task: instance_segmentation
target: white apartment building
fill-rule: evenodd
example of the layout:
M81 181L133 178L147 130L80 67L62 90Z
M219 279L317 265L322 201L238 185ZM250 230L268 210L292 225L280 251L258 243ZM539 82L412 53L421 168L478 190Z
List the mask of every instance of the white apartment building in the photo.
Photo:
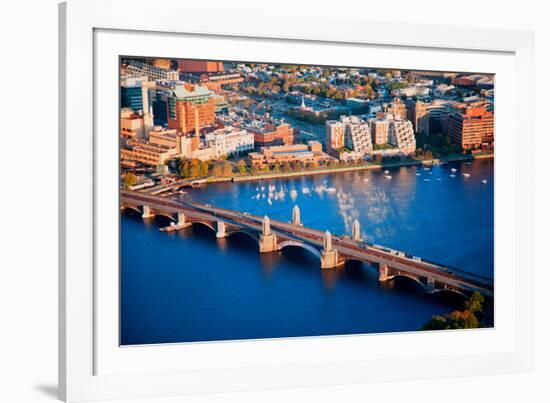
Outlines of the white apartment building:
M355 155L359 155L363 157L372 151L372 141L369 123L357 116L341 116L339 121L327 121L326 126L327 142L327 151L335 150L340 151L344 147L355 152Z
M408 120L397 120L395 119L390 121L389 128L388 139L388 143L397 146L401 152L405 155L413 154L416 150L416 142L412 122Z
M205 143L213 149L214 159L232 154L250 151L254 149L254 134L243 129L239 129L231 126L228 126L206 134L205 137Z
M414 153L416 149L416 141L413 126L411 121L401 118L390 113L378 113L376 118L369 119L369 123L371 128L371 134L374 144L389 144L397 147L403 155L408 155Z

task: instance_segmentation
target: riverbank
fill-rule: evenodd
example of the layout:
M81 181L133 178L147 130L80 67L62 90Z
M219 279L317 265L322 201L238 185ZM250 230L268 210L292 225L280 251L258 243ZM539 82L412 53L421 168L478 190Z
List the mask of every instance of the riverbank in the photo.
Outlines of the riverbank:
M466 155L459 154L437 159L425 160L414 160L377 164L370 164L332 168L327 168L286 173L274 173L215 178L211 177L199 181L205 184L211 183L228 182L241 182L262 180L286 178L336 173L369 170L395 168L400 167L415 166L436 165L441 163L445 163L459 161L468 161L478 159L493 158L495 154Z

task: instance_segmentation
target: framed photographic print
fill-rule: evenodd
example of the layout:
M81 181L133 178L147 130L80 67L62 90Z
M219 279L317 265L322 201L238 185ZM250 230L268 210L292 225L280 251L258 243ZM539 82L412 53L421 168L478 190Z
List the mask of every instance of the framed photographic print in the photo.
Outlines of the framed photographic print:
M532 35L527 32L300 18L271 19L269 15L211 12L207 29L198 19L177 17L194 11L167 0L154 2L165 11L156 19L147 18L148 1L72 1L60 5L60 391L65 400L141 397L281 387L324 385L431 377L529 371L532 367L533 210Z

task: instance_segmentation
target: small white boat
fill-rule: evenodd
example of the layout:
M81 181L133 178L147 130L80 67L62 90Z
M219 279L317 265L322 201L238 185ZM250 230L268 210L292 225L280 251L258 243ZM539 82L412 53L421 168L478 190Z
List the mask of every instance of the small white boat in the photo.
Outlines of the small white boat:
M420 173L416 173L416 176L421 176L421 174Z
M457 177L456 176L455 174L450 174L449 176L453 178Z
M429 182L432 180L430 179L424 179L425 182Z
M385 178L388 179L392 179L392 176L390 175L385 175Z
M463 176L466 177L470 177L470 174L468 173L463 173Z
M389 172L390 171L386 170L385 169L384 174L388 175L386 174L389 174Z
M488 181L485 179L484 178L481 182L484 184L487 184Z
M267 201L269 205L272 205L272 202L270 198L268 198Z
M335 188L331 187L330 188L326 188L326 190L325 191L329 193L333 193L337 191Z
M436 181L442 181L442 179L440 178L436 178Z
M451 170L452 172L456 172L458 170L455 168L451 168Z
M364 182L368 182L369 180L369 178L365 178L364 181Z

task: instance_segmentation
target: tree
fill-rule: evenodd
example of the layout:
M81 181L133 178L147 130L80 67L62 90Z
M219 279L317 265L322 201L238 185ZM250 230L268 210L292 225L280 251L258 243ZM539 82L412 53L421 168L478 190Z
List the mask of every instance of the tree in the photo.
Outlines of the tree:
M252 165L251 170L251 175L258 175L259 173L259 169L257 165Z
M196 159L192 159L190 163L189 170L189 177L191 178L195 178L200 176L200 160Z
M236 164L237 169L240 175L246 175L247 169L246 163L245 161L241 159Z
M233 172L233 168L231 163L229 162L224 162L222 166L223 175L224 177L228 177L232 176Z
M313 160L313 161L308 162L306 167L307 167L308 170L314 170L319 168L319 163L318 165L317 161Z
M448 329L447 325L447 321L445 317L441 316L433 316L429 321L425 323L421 329L422 330L441 330Z
M280 173L281 165L281 164L277 162L277 163L274 164L273 169L273 173Z
M469 311L473 313L481 312L483 308L484 298L478 291L475 291L465 303L465 308Z
M328 164L328 167L331 168L338 168L339 164L338 160L334 159L331 159Z
M209 165L207 161L201 161L199 166L200 176L205 177L203 176L208 176L209 170Z
M288 173L292 172L292 168L289 162L285 160L282 166L282 172L284 173Z
M189 168L189 161L186 159L180 161L180 176L186 179L189 178L189 173L190 175Z
M223 174L223 170L221 164L217 164L213 166L212 171L212 175L215 177L221 177Z
M138 178L137 177L134 173L130 172L128 172L124 175L124 179L123 179L125 187L127 188L131 186L135 186L138 182Z
M299 161L294 161L291 163L292 169L295 173L296 172L303 170L303 164Z

